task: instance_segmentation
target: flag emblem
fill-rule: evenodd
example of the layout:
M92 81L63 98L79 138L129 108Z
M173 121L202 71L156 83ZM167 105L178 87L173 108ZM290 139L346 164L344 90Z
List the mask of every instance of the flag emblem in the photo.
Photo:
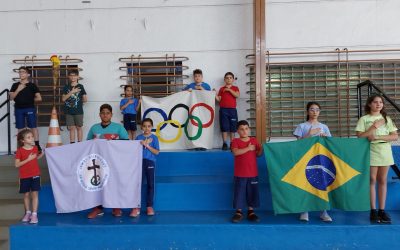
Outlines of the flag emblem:
M84 157L80 162L77 168L77 173L78 181L81 187L87 191L92 191L90 192L98 191L102 190L107 184L110 174L110 170L106 160L99 154L94 153Z
M329 192L333 191L347 182L360 173L338 157L320 143L315 143L304 155L284 176L281 180L316 196L323 200L329 202Z

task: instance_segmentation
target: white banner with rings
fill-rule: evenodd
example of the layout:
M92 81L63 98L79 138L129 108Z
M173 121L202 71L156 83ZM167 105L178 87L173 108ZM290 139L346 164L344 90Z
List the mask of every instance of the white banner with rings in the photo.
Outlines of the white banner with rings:
M185 149L202 148L211 149L213 144L215 113L215 91L210 91L193 90L191 91L184 91L162 98L155 98L144 96L142 98L142 120L145 118L151 118L153 121L153 132L159 139L161 149Z

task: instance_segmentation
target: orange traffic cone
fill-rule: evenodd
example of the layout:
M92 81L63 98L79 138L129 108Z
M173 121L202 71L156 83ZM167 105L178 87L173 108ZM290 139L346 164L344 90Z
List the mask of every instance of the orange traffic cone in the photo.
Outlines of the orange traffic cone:
M48 141L46 145L46 148L51 147L58 146L62 145L62 139L61 139L59 123L58 121L56 108L53 106L51 117L50 124L48 132Z

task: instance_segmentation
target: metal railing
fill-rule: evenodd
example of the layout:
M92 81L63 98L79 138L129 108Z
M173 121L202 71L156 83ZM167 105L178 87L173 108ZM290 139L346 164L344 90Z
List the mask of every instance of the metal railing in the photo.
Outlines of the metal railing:
M326 123L334 136L345 137L351 137L355 136L354 128L357 122L358 113L357 90L357 84L366 80L370 80L394 100L400 104L400 53L400 49L386 50L350 50L346 48L327 51L279 52L267 51L265 59L266 64L265 89L265 116L261 118L266 120L265 128L267 139L292 137L293 131L298 124L303 122L306 115L305 107L308 101L318 101L322 106L322 111L319 118L322 122ZM247 83L248 105L248 110L250 125L255 132L257 126L256 115L259 105L257 97L263 95L255 86L255 63L251 62L245 66L250 70L247 74L249 79ZM400 124L400 113L392 107L389 113L395 123ZM254 55L248 55L245 59L254 60Z
M394 109L398 112L400 112L400 107L388 96L377 86L371 81L369 80L365 80L367 81L362 82L357 85L357 91L358 111L358 117L359 119L362 115L362 109L363 105L362 96L362 87L366 86L367 88L367 94L368 98L372 94L373 90L377 93L389 103L391 104ZM393 171L396 175L398 177L391 177L394 179L400 179L400 170L396 164L392 164L391 167Z
M8 89L4 89L0 94L1 97L4 94L6 94L6 100L2 103L0 105L0 110L5 104L7 109L6 114L3 115L0 119L0 124L6 117L7 119L7 132L8 150L8 155L11 155L11 129L10 110L10 104L9 91Z

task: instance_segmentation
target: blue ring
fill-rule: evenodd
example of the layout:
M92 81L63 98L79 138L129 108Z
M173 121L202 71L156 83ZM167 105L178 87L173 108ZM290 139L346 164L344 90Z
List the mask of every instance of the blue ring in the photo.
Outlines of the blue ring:
M162 117L163 117L164 121L167 121L168 119L167 115L162 109L156 108L150 108L148 109L144 112L142 120L146 118L147 114L153 111L159 112ZM160 131L167 126L167 123L165 123L165 124L161 126ZM154 132L157 130L153 128L151 131Z

